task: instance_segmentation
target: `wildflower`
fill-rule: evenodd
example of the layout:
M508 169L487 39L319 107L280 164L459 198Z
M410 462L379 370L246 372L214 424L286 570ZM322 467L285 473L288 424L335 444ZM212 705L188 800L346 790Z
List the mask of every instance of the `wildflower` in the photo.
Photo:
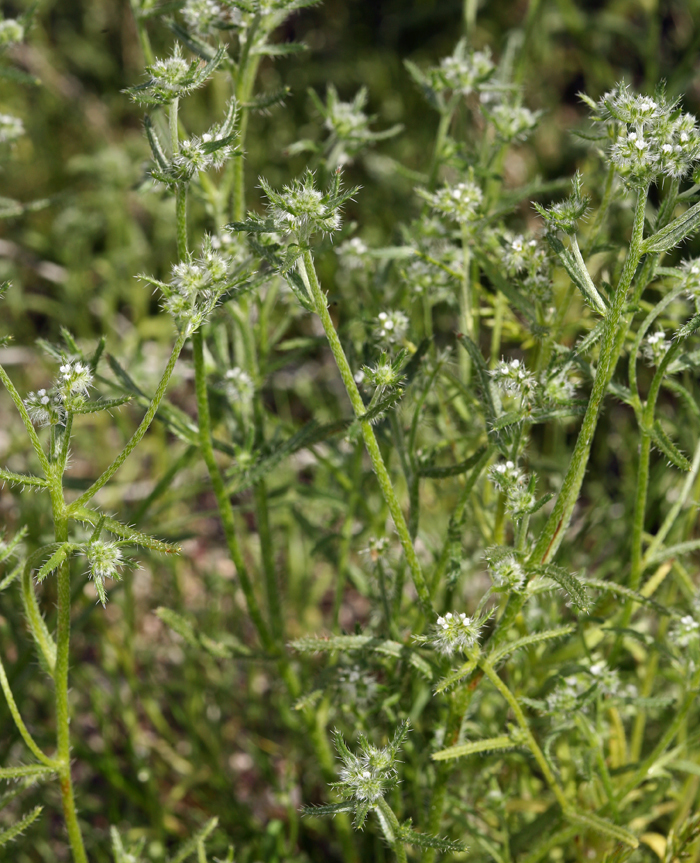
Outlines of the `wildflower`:
M559 230L567 234L572 235L576 233L578 223L586 214L589 208L590 198L582 194L582 175L577 171L572 181L572 194L567 198L546 208L536 203L532 204L545 221L549 230L555 231Z
M472 179L452 186L446 185L435 193L430 193L421 189L416 191L431 205L434 210L442 215L447 216L459 224L467 224L475 218L483 197L481 189Z
M688 174L700 157L700 134L695 116L680 111L677 102L669 102L661 91L654 98L634 94L623 84L606 94L596 103L589 99L583 98L593 110L593 118L604 125L611 142L608 157L619 173L631 183L649 182L665 177L680 179Z
M30 392L24 401L25 406L33 423L43 426L62 424L65 420L65 412L61 396L54 390L39 389L36 393Z
M105 578L121 579L121 575L119 571L124 562L123 556L120 547L113 543L104 542L99 540L93 540L86 546L85 551L90 568L90 576L94 581L100 602L105 607L107 599L104 583Z
M485 114L491 122L500 138L506 142L525 141L537 126L541 112L534 112L525 107L500 104Z
M380 341L386 344L392 344L403 341L407 333L409 322L407 317L402 311L392 311L390 312L380 312L377 318L375 329L375 337Z
M226 371L224 376L225 390L231 401L239 402L245 405L249 404L252 400L255 390L254 383L249 374L239 367L235 367Z
M621 684L618 671L615 669L611 669L603 662L596 662L589 667L588 671L598 691L602 694L608 696L613 696L621 693Z
M675 621L670 633L670 640L678 649L685 649L700 646L700 623L690 615L686 615Z
M357 709L366 710L376 696L379 687L376 678L371 674L365 673L358 664L348 668L341 668L338 673L338 687L342 696L342 703Z
M491 561L489 573L492 579L494 592L520 591L525 582L525 571L515 555L510 553Z
M0 144L7 144L12 143L24 134L24 126L21 119L9 114L0 114Z
M575 395L575 384L567 376L566 372L562 370L551 375L545 380L542 390L546 401L559 405L565 405L571 402Z
M204 63L198 58L191 60L183 58L179 42L175 47L171 56L165 59L158 59L146 69L150 77L146 82L127 91L134 100L143 104L156 105L168 104L181 97L189 94L204 84L222 61L226 53L224 47L220 48L209 62Z
M366 256L369 250L367 246L362 239L355 237L344 242L335 249L341 263L344 269L355 270L363 269L366 264Z
M329 188L324 193L315 187L314 173L307 169L301 180L296 180L280 192L274 191L264 179L260 178L260 184L268 199L269 226L270 230L293 234L301 245L307 244L311 236L317 232L332 234L341 227L340 209L343 203L352 197L358 188L342 192L340 172L336 172Z
M495 69L489 50L477 51L468 49L466 39L461 39L457 44L452 55L442 59L439 66L429 70L428 77L436 91L449 90L468 96L473 92L478 92L489 80L493 76Z
M0 20L0 47L8 47L14 44L20 43L24 39L25 33L24 27L17 19Z
M499 463L490 468L488 472L489 478L499 490L506 491L516 484L522 481L523 477L522 471L516 467L513 461L509 460L508 461Z
M360 829L363 825L369 810L396 784L398 776L396 765L398 753L409 729L409 723L406 721L400 724L388 745L380 748L369 742L365 735L359 734L359 754L352 753L348 748L340 732L335 730L333 734L335 744L343 765L339 773L339 781L333 785L344 799L350 803L349 810L355 812L355 828Z
M85 396L92 385L93 377L92 373L89 367L81 362L72 363L68 362L61 365L57 388L65 400L72 396Z
M671 346L671 342L666 340L664 331L660 330L646 338L643 348L644 355L650 365L658 366Z
M464 652L470 651L477 644L483 621L469 616L465 613L454 614L448 611L444 616L438 617L429 642L439 653L449 656L453 655L457 650Z
M202 36L209 36L226 26L228 22L224 16L224 11L221 5L215 0L188 0L180 11L189 29Z
M494 465L489 471L489 478L499 490L506 494L506 508L512 514L514 518L519 519L530 513L536 505L536 500L534 492L534 480L517 467L511 460Z
M680 266L683 273L684 285L690 299L695 299L700 297L700 258L695 258L683 262Z
M563 679L555 689L548 694L545 700L546 708L545 712L563 720L570 719L572 713L586 710L581 697L588 688L579 675L572 675Z
M490 373L500 389L507 395L518 395L522 398L528 397L533 391L537 385L534 375L529 372L522 361L515 359L509 361L501 360Z
M521 235L512 235L507 233L502 236L505 243L502 249L501 259L508 275L522 280L524 290L545 303L551 294L551 283L549 258L536 239L532 238L528 239Z

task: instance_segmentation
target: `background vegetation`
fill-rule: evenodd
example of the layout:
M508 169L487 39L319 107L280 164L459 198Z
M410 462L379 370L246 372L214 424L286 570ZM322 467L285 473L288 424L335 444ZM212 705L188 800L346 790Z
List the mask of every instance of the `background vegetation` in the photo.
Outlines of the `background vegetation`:
M74 778L91 861L107 861L111 823L132 840L144 836L149 859L160 860L212 815L220 820L209 847L222 859L233 842L237 863L341 860L336 822L299 818L299 807L328 800L327 781L301 717L270 662L218 657L189 645L155 614L157 607L171 608L226 644L255 645L255 637L228 557L207 476L165 424L157 422L100 502L108 512L183 547L177 559L139 553L139 567L111 588L106 610L95 607L94 587L76 568L72 668ZM514 31L524 42L519 76L525 104L545 117L529 142L512 148L502 168L505 188L570 177L579 166L587 178L603 177L586 144L572 135L586 117L578 92L597 98L622 78L647 93L663 78L670 97L684 95L684 109L700 114L700 3L677 0L485 2L470 25L470 4L440 0L329 0L291 16L274 39L306 43L306 53L261 62L260 89L291 88L284 105L252 116L245 150L248 206L261 212L260 173L277 189L316 158L291 146L300 139L323 140L322 121L307 90L323 96L331 83L345 101L365 86L376 131L401 123L404 131L368 149L346 169L345 183L363 188L345 208L343 239L356 231L371 248L403 243L401 227L420 215L423 203L413 190L428 170L438 121L403 64L408 59L423 69L449 54L468 26L471 44L501 55ZM27 75L0 79L0 109L21 117L27 130L2 169L0 279L11 283L1 308L2 332L14 335L0 357L22 393L46 384L50 367L35 348L37 338L57 343L65 326L88 352L104 334L108 349L146 392L153 392L172 342L172 322L137 273L167 277L176 246L172 198L152 192L142 110L123 91L143 81L144 61L130 8L118 0L47 0L37 6L27 40L4 54L2 63ZM389 536L388 576L404 578L400 552L370 466L355 443L336 438L281 461L269 481L270 524L288 640L319 632L381 632L381 609L371 537ZM401 718L410 717L416 727L405 745L407 807L417 820L428 804L431 684L411 676L400 662L364 656L299 659L304 691L331 693L312 702L320 726L391 733ZM599 428L564 564L613 581L627 562L638 450L633 411L619 401L608 401ZM291 311L291 323L270 357L262 394L265 410L287 432L313 417L321 423L347 417L346 399L313 320ZM459 769L469 800L454 789L451 833L484 859L502 820L517 836L511 854L523 857L547 825L537 794L525 781L506 806L499 788L518 784L516 767L475 756ZM38 667L16 596L0 591L0 647L21 712L40 744L51 745L51 693ZM657 842L697 806L700 775L696 744L686 772L669 773L639 810L642 860L664 857ZM139 422L140 408L135 405L85 418L78 431L66 486L81 490L102 470ZM387 301L383 286L342 271L333 245L326 241L317 256L319 274L345 332L366 331ZM69 860L57 787L40 783L23 794L23 811L40 802L47 806L40 821L3 852L16 863ZM458 486L424 483L418 545L423 560L434 560L458 497ZM531 460L556 491L578 428L572 420L533 432ZM0 494L0 521L11 536L19 524L28 524L27 548L41 546L50 512L39 496L6 488ZM468 607L485 587L482 531L475 513L465 526L465 558L450 592ZM185 126L200 131L221 114L229 92L217 78L181 108ZM652 462L647 529L659 527L680 481L657 456ZM25 443L7 395L0 392L0 464L23 470ZM251 490L233 497L246 559L255 573L264 565ZM10 765L22 758L21 741L3 701L0 705L0 761ZM179 364L168 396L172 404L193 417L193 382L186 363ZM353 840L358 860L391 859L381 833L370 825ZM447 301L436 310L436 345L454 348L455 312ZM622 660L622 670L642 680L656 653L641 646ZM533 348L514 315L504 322L503 352ZM595 857L608 849L592 841L555 850L553 859ZM148 26L156 56L168 53L173 34L156 17ZM613 213L611 240L627 236L632 215L624 201ZM518 231L537 225L527 199L511 217ZM697 441L697 422L678 427L679 445L689 453ZM424 437L426 449L441 447L437 407ZM181 469L165 494L153 498L154 487L176 462ZM695 505L683 513L683 540L697 538ZM190 212L198 233L208 224L205 203L195 198ZM397 277L390 297L422 318ZM648 732L655 740L669 721L660 701ZM55 587L46 581L41 604L50 619ZM671 420L677 403L667 394L661 408ZM25 7L8 2L4 17L18 16ZM386 421L377 428L382 445L392 433ZM688 370L683 383L696 394L695 374ZM513 676L538 673L525 664ZM393 634L408 640L410 625ZM568 342L580 331L572 319Z

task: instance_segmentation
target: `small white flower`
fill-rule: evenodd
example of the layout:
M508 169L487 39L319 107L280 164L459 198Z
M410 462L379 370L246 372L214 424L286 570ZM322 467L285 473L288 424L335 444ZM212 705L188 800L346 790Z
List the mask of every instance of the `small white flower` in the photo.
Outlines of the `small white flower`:
M450 656L457 651L467 651L472 649L477 643L480 633L482 622L463 613L455 614L448 612L443 616L438 616L434 629L433 635L427 641L440 653Z
M8 144L12 143L24 134L24 126L22 120L12 115L6 114L0 114L0 144Z
M377 340L387 345L393 344L403 341L408 330L409 322L407 317L402 311L393 311L389 312L380 312L377 318L374 331Z

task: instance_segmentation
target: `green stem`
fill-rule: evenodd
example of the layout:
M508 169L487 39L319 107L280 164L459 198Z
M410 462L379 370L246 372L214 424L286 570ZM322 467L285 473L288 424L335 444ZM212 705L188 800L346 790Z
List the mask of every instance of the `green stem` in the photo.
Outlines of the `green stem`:
M546 563L555 555L567 529L582 485L599 416L602 402L623 346L620 330L626 331L626 326L619 326L622 312L641 254L641 246L643 238L645 208L648 190L647 186L639 190L636 201L633 231L629 249L612 304L606 317L603 338L595 380L571 461L554 508L543 529L530 558L531 564L540 565Z
M0 684L9 708L12 717L19 732L28 748L37 759L39 761L46 766L52 768L57 768L57 763L43 752L35 742L23 721L20 713L13 696L2 660L0 658Z
M187 230L187 186L182 183L178 183L175 188L176 200L176 228L178 256L180 260L187 260L188 241Z
M399 837L400 833L400 824L394 812L384 798L380 798L375 805L376 811L380 821L385 837L394 851L399 863L407 863L407 857L404 845Z
M87 503L112 477L120 468L145 435L153 420L164 396L174 368L187 337L187 332L181 332L178 337L173 347L170 357L149 407L140 424L123 450L112 463L94 483L75 501L68 508L69 515Z
M460 306L460 318L459 322L460 328L470 339L474 340L473 304L471 286L471 257L468 227L465 223L462 227L462 263L463 271L460 286L459 302ZM465 351L460 351L460 371L463 384L468 384L470 373L470 365L469 354Z
M355 381L341 343L328 310L326 298L322 291L317 278L311 253L307 248L299 262L299 270L307 289L313 298L316 312L321 320L330 347L356 417L360 422L363 438L383 495L393 519L412 577L423 610L431 619L434 615L426 581L416 554L404 516L379 448L371 423L360 419L365 412L365 407Z
M45 477L49 478L51 467L23 401L3 367L0 364L0 380L7 390L20 415L31 442L42 468Z
M511 708L516 719L525 736L529 747L556 799L564 812L568 810L569 806L563 791L555 777L543 753L531 732L526 718L516 698L499 676L486 658L482 657L470 657L477 660L478 664L486 676L507 702Z
M70 562L66 559L58 569L57 582L56 663L54 674L57 752L55 757L60 764L59 775L64 816L75 863L88 863L77 815L70 765L70 708L68 699L71 608ZM54 525L55 541L59 543L68 542L68 517L60 478L52 477L50 490Z
M262 644L267 651L274 652L275 644L264 622L241 551L236 533L233 509L213 451L211 421L207 390L203 348L203 339L201 330L197 330L192 336L192 342L195 378L195 386L198 416L200 450L208 471L219 510L222 526L231 558L235 566L251 619L256 627Z

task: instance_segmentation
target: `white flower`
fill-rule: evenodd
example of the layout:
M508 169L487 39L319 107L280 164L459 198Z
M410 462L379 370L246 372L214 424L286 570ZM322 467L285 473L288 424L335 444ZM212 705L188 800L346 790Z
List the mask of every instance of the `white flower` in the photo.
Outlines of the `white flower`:
M517 559L514 554L507 554L499 559L493 560L490 565L490 573L493 583L493 590L496 592L519 591L523 586L525 582L525 573L523 568Z
M24 134L24 126L22 120L12 115L6 114L0 114L0 144L7 144L13 142Z
M438 616L432 635L429 640L433 647L440 653L450 656L458 650L464 652L472 649L477 643L481 628L481 621L471 617L464 613L455 614L448 612L443 616Z
M239 367L235 367L226 371L224 376L225 384L225 390L231 401L240 402L244 405L248 405L252 401L255 391L254 383L249 374Z
M408 330L409 322L407 317L402 311L392 311L390 312L380 312L377 318L375 329L375 337L381 342L385 344L392 344L403 341Z
M466 224L475 219L484 194L476 182L469 180L452 186L446 185L435 193L430 193L420 189L416 191L432 206L435 211L450 218L460 224Z
M519 359L513 359L509 361L501 360L490 373L498 386L507 395L518 395L524 398L530 396L537 385L534 375L528 371L524 364Z
M643 349L644 356L651 365L658 366L661 361L671 346L671 342L666 340L664 331L660 330L646 338Z
M24 38L25 30L22 24L18 21L14 19L0 20L0 46L9 46L21 42Z

